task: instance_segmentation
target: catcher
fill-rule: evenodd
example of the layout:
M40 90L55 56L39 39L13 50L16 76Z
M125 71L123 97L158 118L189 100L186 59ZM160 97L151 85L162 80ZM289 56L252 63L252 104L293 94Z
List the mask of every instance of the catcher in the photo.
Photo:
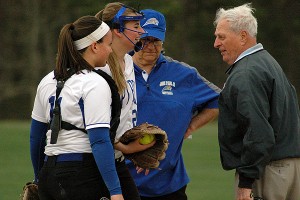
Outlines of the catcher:
M156 169L159 167L160 161L164 159L166 155L165 152L168 147L168 143L167 136L166 132L157 126L152 124L144 123L140 125L132 128L127 131L120 137L119 142L120 142L126 145L130 144L132 142L138 142L142 144L148 145L148 144L153 142L154 139L155 144L145 150L133 153L128 154L124 153L125 157L130 160L138 167L144 169Z
M125 157L133 162L136 166L140 168L140 170L146 169L147 170L151 168L156 169L159 167L159 161L164 159L166 155L165 152L168 148L168 144L167 135L165 131L156 126L146 123L140 125L132 128L125 132L119 140L119 141L115 143L115 146L124 147L122 148L131 147L130 143L138 143L142 144L142 141L145 136L151 136L148 138L153 138L148 141L144 141L144 145L151 146L145 150L134 153L130 153L126 154L124 153ZM20 196L20 200L39 200L38 191L38 185L33 182L28 182L23 188L22 194ZM131 152L127 150L123 149L124 152Z

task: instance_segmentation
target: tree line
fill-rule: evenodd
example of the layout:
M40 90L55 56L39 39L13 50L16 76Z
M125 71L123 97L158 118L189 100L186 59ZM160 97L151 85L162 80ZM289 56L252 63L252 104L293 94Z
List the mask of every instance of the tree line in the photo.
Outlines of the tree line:
M59 32L63 25L74 21L84 15L93 15L103 8L106 4L114 1L107 1L87 0L83 1L77 0L0 0L0 45L1 49L0 60L0 102L1 108L0 119L30 119L31 112L37 86L42 77L54 69L57 47L57 41ZM201 75L221 88L226 80L225 72L228 67L223 62L218 50L213 48L214 39L214 28L213 23L216 11L220 7L226 8L251 2L242 0L214 0L206 1L184 0L158 0L154 1L137 0L121 1L126 4L141 9L149 8L158 10L165 15L167 23L166 39L164 43L165 54L177 60L185 62L197 68ZM258 41L275 57L298 92L299 98L300 84L300 72L298 68L300 61L300 24L299 12L300 8L300 2L296 0L267 1L253 0L252 3L256 10L254 14L258 20Z

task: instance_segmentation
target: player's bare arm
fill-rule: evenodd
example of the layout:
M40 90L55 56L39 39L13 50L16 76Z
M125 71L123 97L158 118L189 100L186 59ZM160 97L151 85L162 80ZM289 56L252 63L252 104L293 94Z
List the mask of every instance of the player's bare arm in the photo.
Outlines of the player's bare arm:
M186 132L184 137L185 139L191 135L194 131L202 127L213 120L217 117L219 113L219 109L215 109L215 108L213 109L204 109L192 118L192 119Z

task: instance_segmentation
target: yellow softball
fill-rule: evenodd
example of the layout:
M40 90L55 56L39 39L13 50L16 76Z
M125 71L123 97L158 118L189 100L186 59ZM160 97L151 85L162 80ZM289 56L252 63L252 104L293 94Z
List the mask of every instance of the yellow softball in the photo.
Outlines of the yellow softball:
M146 134L141 138L139 140L140 144L144 144L143 145L151 143L153 140L154 142L155 136L152 134Z

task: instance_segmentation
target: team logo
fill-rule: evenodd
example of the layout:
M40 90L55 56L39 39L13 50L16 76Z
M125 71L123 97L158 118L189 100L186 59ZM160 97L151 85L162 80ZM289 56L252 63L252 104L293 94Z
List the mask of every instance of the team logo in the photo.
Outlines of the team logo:
M142 27L146 26L147 25L151 25L152 24L158 26L159 22L156 18L152 18L148 19Z
M163 87L162 90L162 94L165 95L173 95L173 88L175 88L175 82L169 81L161 81L160 84L161 87Z
M100 198L100 200L109 200L109 199L105 197L101 197L103 198Z

